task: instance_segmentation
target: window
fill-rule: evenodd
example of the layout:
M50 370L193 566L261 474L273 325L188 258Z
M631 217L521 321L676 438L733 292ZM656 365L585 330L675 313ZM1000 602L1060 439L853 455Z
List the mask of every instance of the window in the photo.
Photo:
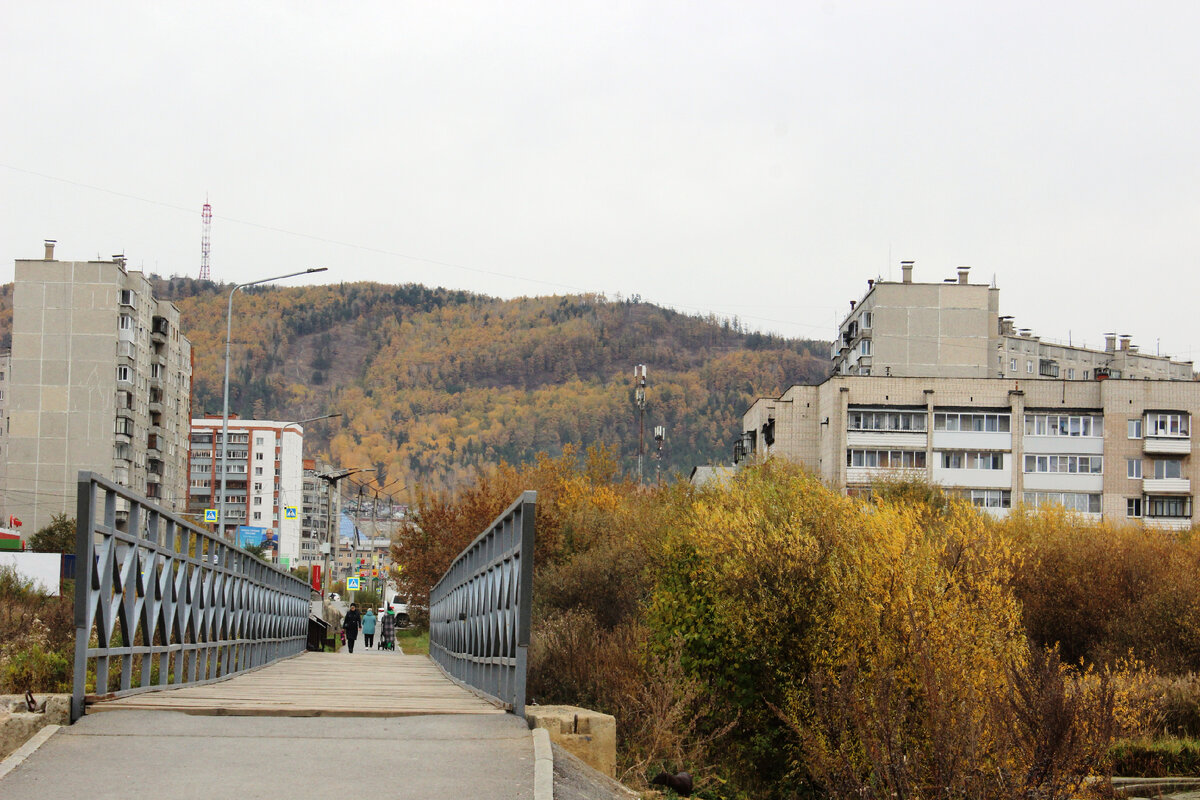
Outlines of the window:
M1103 437L1103 415L1079 415L1037 414L1025 414L1025 434L1037 436Z
M868 329L872 328L873 316L872 312L868 311L863 313L862 318L862 329Z
M922 469L926 467L926 451L896 450L847 450L847 467L859 467L885 469L907 469L918 468Z
M848 420L847 429L851 431L879 431L926 432L926 414L922 412L861 410L851 410L848 414Z
M1082 375L1082 379L1085 380L1089 380L1090 378L1090 370L1084 370Z
M134 431L133 421L127 418L122 417L116 419L115 433L123 435L132 436Z
M132 306L134 294L132 290L124 289L118 291L118 300L119 304Z
M1068 368L1067 373L1067 380L1075 380L1075 368Z
M1134 518L1142 516L1142 498L1127 498L1127 517L1131 517Z
M1017 359L1012 357L1010 360L1010 371L1016 372L1018 368Z
M262 505L262 497L260 496L255 496L253 499L253 505L257 506Z
M1010 415L1006 413L970 413L940 412L934 414L934 430L986 432L1010 432Z
M1188 414L1153 412L1146 415L1146 436L1186 438L1189 436L1189 418Z
M255 467L254 471L254 475L257 476L261 476L263 473L263 468L261 467Z
M1038 506L1057 505L1069 510L1086 513L1101 513L1102 495L1076 492L1025 492L1023 498L1026 505L1037 507Z
M1103 457L1098 455L1025 455L1025 473L1055 473L1078 474L1102 474L1102 467Z
M1182 475L1182 463L1181 459L1156 459L1154 462L1154 476L1156 480L1169 479L1179 479Z
M263 445L264 441L263 437L259 436L255 438L255 443L258 447L259 446Z
M264 460L264 454L261 452L257 452L255 455L255 460L260 461Z
M116 369L117 381L120 382L131 383L131 369L127 366L118 366Z
M1007 490L970 489L963 492L964 498L970 501L975 507L984 508L1011 508L1011 492Z
M255 511L257 512L253 512L253 519L257 521L262 519L262 515L261 512Z
M257 492L261 492L262 490L263 484L260 482L255 482L254 485L254 491Z
M1033 360L1027 360L1027 374L1033 374L1034 370Z
M120 330L130 331L134 328L133 319L132 315L122 314L119 317L119 326Z
M1129 419L1127 424L1128 428L1128 439L1139 439L1143 438L1142 419L1138 418L1139 419Z
M999 470L1004 469L1003 454L999 452L945 451L941 452L941 466L945 469L966 469Z
M1140 479L1143 477L1142 472L1142 460L1140 459L1127 459L1127 477L1133 479Z

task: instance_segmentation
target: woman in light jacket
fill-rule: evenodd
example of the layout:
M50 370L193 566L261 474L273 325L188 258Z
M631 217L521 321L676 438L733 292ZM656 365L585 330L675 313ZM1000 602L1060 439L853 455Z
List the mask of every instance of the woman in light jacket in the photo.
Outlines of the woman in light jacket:
M373 641L376 628L376 617L373 609L368 609L362 618L362 629L365 641L365 647L369 649L373 646Z

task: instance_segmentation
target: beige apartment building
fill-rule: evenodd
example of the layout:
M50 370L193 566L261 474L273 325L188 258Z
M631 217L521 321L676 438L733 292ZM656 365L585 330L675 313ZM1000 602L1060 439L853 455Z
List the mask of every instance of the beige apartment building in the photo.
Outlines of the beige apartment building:
M9 430L6 436L6 470L2 490L8 512L22 519L26 535L47 524L55 513L76 514L77 472L94 471L155 500L171 512L185 509L192 360L190 342L180 333L178 308L155 297L143 273L127 269L123 255L104 261L61 261L54 259L54 242L47 240L44 259L15 261L12 348L8 395Z
M0 487L5 486L8 430L9 426L7 409L10 390L9 385L9 376L11 372L11 351L5 350L0 352ZM10 515L3 494L0 494L0 527L9 527Z
M777 398L759 398L744 415L741 435L735 446L735 462L774 455L803 463L828 483L855 494L882 477L913 476L943 485L993 513L1003 514L1016 505L1057 504L1086 515L1111 519L1138 519L1160 528L1185 529L1192 527L1193 483L1200 480L1200 459L1192 459L1191 416L1200 412L1200 384L1192 379L1191 363L1138 353L1127 337L1109 336L1105 351L1049 344L1025 332L1013 333L1008 318L998 315L998 290L966 283L965 267L953 284L912 284L910 263L905 262L902 283L870 283L864 300L854 303L833 350L834 376L818 386L793 386Z
M1104 350L1047 341L1014 324L1013 317L999 315L999 288L969 282L969 267L958 267L956 276L937 283L913 282L914 262L901 263L902 281L868 280L865 296L850 303L850 309L840 325L831 353L834 375L863 375L893 377L934 377L1051 379L1088 380L1098 376L1132 379L1193 380L1193 363L1140 352L1129 335L1106 334Z

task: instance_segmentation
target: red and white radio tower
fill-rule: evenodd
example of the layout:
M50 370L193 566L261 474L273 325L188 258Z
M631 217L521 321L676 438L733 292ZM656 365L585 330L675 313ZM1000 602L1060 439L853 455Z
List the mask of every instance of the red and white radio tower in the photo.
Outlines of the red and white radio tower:
M212 215L211 206L206 200L202 210L202 230L200 280L211 280L209 259L210 249L210 239L211 219Z

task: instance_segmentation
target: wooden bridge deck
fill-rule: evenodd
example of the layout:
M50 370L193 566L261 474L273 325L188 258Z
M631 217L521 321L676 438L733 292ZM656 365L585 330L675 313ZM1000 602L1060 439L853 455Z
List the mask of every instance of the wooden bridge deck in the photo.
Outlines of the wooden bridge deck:
M323 716L362 717L391 717L437 714L503 714L503 710L449 680L427 656L359 649L357 653L306 653L228 680L200 686L149 692L90 705L88 713L129 709L177 711L201 715L318 717Z

